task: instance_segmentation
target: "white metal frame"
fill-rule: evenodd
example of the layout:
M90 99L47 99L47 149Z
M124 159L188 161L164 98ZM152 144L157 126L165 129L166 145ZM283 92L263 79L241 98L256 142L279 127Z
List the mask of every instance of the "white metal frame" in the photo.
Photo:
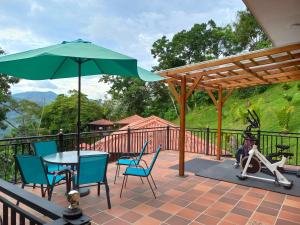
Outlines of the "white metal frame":
M273 163L273 164L268 160L265 157L262 153L260 153L256 145L253 145L252 149L248 152L249 155L245 166L240 176L242 178L247 178L247 177L261 180L266 181L275 182L281 184L285 187L291 187L292 183L292 182L287 179L282 173L278 171L277 167L282 167L284 166L286 161L287 161L287 157L283 155L280 161ZM255 155L260 161L262 163L275 175L275 178L273 179L262 177L247 174L247 170L249 166L251 160Z

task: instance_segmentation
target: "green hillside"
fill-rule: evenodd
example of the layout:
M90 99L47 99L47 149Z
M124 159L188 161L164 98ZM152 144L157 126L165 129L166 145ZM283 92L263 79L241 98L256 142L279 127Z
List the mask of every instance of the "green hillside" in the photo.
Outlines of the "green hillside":
M300 132L300 90L299 92L300 82L294 82L287 84L281 84L273 85L264 92L260 94L256 94L247 98L241 99L238 93L234 92L232 96L227 100L223 108L223 128L245 129L246 124L244 119L247 112L247 108L255 109L259 115L261 120L261 130L278 131ZM196 108L187 113L186 121L187 127L192 128L204 127L217 128L217 111L214 105L210 104L207 104ZM287 106L292 110L288 130L279 124L279 120L277 114ZM284 112L281 118L285 119L286 117ZM173 122L179 124L179 118Z

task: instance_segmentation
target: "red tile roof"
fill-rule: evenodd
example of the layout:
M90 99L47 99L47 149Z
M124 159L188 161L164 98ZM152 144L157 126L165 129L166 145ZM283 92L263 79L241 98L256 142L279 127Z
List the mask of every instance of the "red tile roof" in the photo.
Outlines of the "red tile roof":
M135 114L136 115L133 115L129 117L123 119L116 122L114 123L117 124L122 125L126 125L130 124L134 122L136 122L142 119L144 119L144 118L140 116Z
M149 141L146 152L153 152L156 147L160 144L162 144L162 148L166 150L167 133L165 129L168 125L170 129L169 142L170 144L169 149L178 149L179 130L178 126L166 120L160 118L156 116L149 116L151 117L144 118L125 126L106 137L96 142L95 145L91 145L90 148L101 151L107 151L109 148L111 152L127 151L128 145L127 141L128 137L127 130L129 126L131 130L131 136L132 140L130 144L130 148L132 151L136 151L140 149L146 139ZM205 141L190 131L186 131L185 136L185 150L188 152L195 152L195 147L196 145L199 153L205 153Z
M108 126L110 126L114 125L114 123L108 120L104 119L99 119L101 120L97 120L89 123L91 125Z

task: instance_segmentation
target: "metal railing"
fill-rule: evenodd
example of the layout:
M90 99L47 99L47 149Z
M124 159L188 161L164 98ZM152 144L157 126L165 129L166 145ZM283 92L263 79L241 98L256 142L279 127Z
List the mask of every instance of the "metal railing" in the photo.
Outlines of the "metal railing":
M111 153L111 160L117 157L121 154L128 153L139 153L144 141L148 139L149 143L145 153L153 153L158 145L162 145L162 150L178 150L179 128L168 126L166 127L158 127L135 129L111 130L101 131L85 132L81 133L81 148L84 149L104 151ZM13 182L18 183L19 177L14 160L14 156L18 154L34 154L31 144L33 142L47 140L56 140L57 142L59 151L67 151L76 149L76 133L63 134L62 132L56 135L51 135L28 137L0 139L0 178ZM260 143L260 151L265 155L277 151L276 146L278 144L290 145L289 152L294 153L294 157L288 161L289 164L296 165L300 164L299 152L300 146L300 133L285 133L265 131L253 131ZM217 130L209 128L187 128L186 133L185 150L188 152L198 153L215 156L217 149ZM242 135L244 131L235 129L222 129L222 156L230 156L234 155L235 151L242 143L243 139Z
M0 178L0 209L2 209L2 213L0 210L0 224L7 225L14 225L18 224L23 225L27 224L34 225L44 225L42 224L51 225L86 225L90 224L90 218L84 215L79 218L75 220L68 220L63 217L63 212L65 209L51 202L37 196L17 186L5 181ZM18 206L22 203L22 207ZM30 208L30 211L27 209Z

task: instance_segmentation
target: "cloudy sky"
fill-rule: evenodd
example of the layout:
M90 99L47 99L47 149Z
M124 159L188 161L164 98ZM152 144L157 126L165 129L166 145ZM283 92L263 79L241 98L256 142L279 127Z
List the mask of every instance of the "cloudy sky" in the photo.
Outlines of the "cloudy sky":
M170 37L183 29L189 29L196 23L206 22L210 19L215 20L219 26L234 22L237 11L246 9L242 0L85 0L81 1L73 0L0 0L0 47L8 53L13 53L54 44L67 40L74 40L80 38L91 41L102 46L136 58L142 67L149 69L156 63L152 57L150 51L153 42L163 35ZM53 91L57 93L66 93L71 89L77 89L77 79L62 79L47 81L33 81L23 80L12 88L13 93L28 91ZM84 93L88 94L90 98L96 99L103 98L109 87L98 83L98 76L83 78L82 84Z

